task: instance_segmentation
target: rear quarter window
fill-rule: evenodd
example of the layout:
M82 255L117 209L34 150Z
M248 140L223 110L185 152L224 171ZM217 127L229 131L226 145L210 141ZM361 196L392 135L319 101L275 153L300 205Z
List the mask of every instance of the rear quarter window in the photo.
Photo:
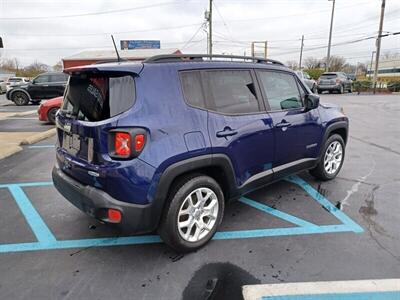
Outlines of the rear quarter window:
M62 113L74 118L81 119L88 121L101 121L115 116L128 110L134 105L136 96L135 89L135 84L134 77L130 75L98 74L83 74L79 75L74 75L70 76L65 94Z

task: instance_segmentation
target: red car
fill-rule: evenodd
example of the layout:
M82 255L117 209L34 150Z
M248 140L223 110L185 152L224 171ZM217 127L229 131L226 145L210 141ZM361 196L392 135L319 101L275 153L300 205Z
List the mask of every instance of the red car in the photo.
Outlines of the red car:
M55 124L55 118L57 111L60 109L63 99L62 95L61 97L57 97L43 102L39 107L38 110L39 120L42 121L51 122L49 123Z

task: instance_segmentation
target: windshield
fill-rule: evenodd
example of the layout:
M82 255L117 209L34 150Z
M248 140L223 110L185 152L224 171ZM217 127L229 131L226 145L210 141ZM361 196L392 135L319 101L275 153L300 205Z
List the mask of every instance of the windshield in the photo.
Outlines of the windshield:
M131 75L116 76L112 74L82 74L70 76L66 91L62 108L62 113L69 117L89 121L98 121L110 118L127 110L134 105L135 97L135 90L134 79Z

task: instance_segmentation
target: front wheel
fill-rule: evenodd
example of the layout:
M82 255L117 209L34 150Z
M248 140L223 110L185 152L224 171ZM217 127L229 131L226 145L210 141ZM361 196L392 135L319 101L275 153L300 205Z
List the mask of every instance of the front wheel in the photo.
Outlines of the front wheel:
M330 136L326 142L323 150L322 155L318 164L314 169L310 170L311 175L312 175L318 179L325 181L333 179L336 177L342 167L345 155L345 147L343 139L340 135L336 134Z
M197 250L206 244L213 236L222 220L224 209L224 195L219 185L212 177L199 175L184 178L174 185L169 196L167 208L165 210L160 224L159 231L160 235L164 242L174 249L179 252L189 252Z
M12 98L13 102L18 106L27 105L29 102L29 97L23 92L17 91L13 93Z

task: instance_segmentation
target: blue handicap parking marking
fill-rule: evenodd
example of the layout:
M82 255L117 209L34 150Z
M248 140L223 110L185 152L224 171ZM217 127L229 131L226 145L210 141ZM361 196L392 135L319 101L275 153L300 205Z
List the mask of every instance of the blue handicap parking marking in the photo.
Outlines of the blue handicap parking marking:
M32 182L26 183L0 184L0 188L8 188L36 237L38 242L10 244L0 244L0 253L30 251L73 248L96 247L131 245L162 243L159 235L146 235L138 236L116 237L70 240L57 240L29 199L23 190L24 187L37 187L52 186L53 182ZM335 225L318 225L289 214L243 196L239 201L253 208L286 221L293 224L293 227L259 229L228 231L218 231L212 239L216 240L237 239L295 235L342 232L351 232L360 233L364 230L343 212L338 209L327 199L306 182L297 176L290 176L285 179L291 183L295 184L305 191L342 223Z

